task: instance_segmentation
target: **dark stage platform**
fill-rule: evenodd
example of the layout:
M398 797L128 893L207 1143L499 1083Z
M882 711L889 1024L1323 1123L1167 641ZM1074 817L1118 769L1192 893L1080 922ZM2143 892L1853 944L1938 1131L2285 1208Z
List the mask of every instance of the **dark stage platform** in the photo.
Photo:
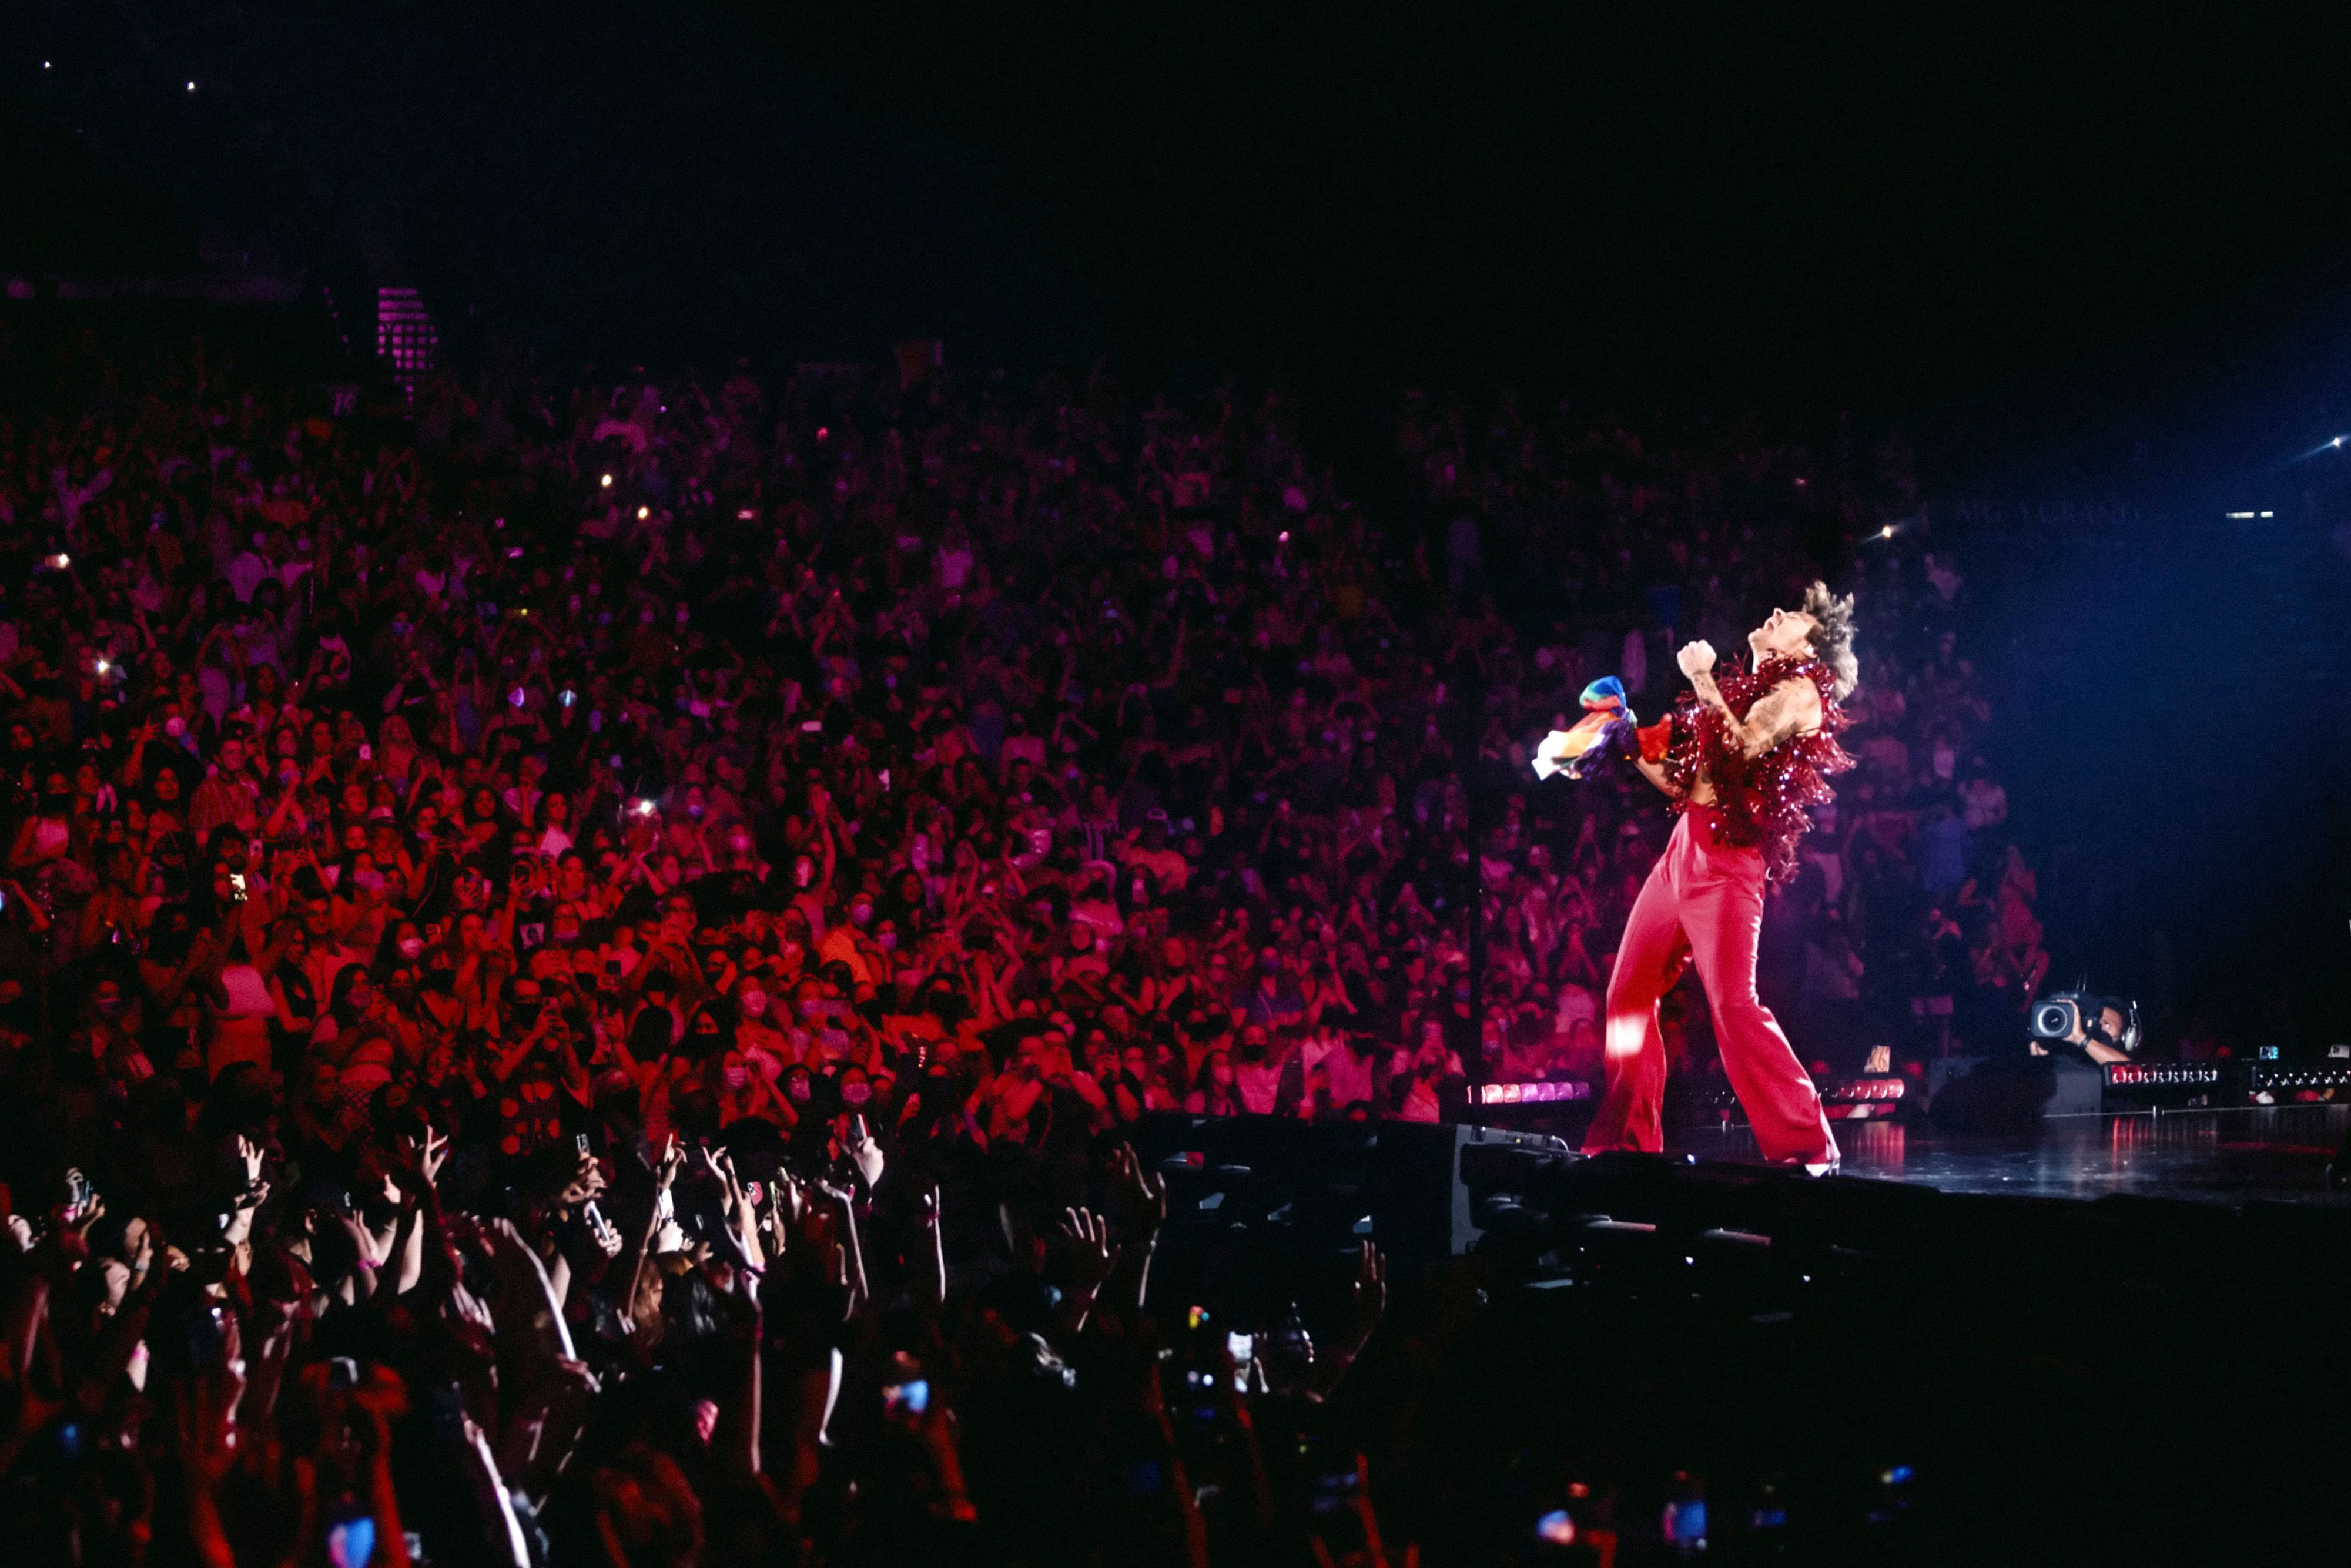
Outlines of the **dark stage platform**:
M1835 1131L1844 1154L1843 1175L1973 1194L2095 1199L2116 1195L2228 1202L2289 1202L2351 1207L2351 1194L2330 1191L2325 1171L2351 1129L2351 1105L2304 1105L2049 1118L2035 1133L2014 1136L1961 1136L1892 1122L1841 1122ZM1667 1152L1708 1160L1751 1161L1758 1158L1751 1137L1742 1124L1686 1133L1669 1140Z
M2351 1524L2330 1504L2351 1458L2335 1365L2351 1289L2351 1198L2329 1192L2325 1170L2351 1124L2351 1105L2051 1117L2027 1135L1964 1137L1891 1122L1840 1122L1844 1172L1821 1181L1761 1166L1744 1127L1684 1132L1664 1155L1573 1155L1578 1121L1486 1127L1155 1115L1135 1129L1136 1146L1168 1179L1168 1220L1152 1281L1173 1300L1235 1300L1243 1322L1339 1313L1364 1239L1387 1255L1399 1321L1458 1308L1472 1283L1484 1315L1438 1379L1514 1393L1477 1411L1510 1448L1622 1488L1625 1516L1659 1517L1655 1477L1706 1475L1728 1525L1767 1518L1753 1489L1768 1477L1790 1521L1829 1521L1805 1542L1728 1533L1707 1555L1725 1562L2092 1563L2351 1562ZM1517 1480L1468 1469L1442 1493L1509 1516ZM1367 1356L1424 1354L1424 1341L1406 1333L1374 1343ZM1915 1475L1915 1501L1886 1499L1895 1474Z

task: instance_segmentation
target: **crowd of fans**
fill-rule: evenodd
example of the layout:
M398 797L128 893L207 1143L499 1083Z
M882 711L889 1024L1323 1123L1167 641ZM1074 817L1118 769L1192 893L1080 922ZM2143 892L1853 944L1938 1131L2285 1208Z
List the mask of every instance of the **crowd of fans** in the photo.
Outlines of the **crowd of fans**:
M1380 1318L1382 1262L1367 1247L1322 1344L1265 1322L1233 1342L1147 1293L1163 1188L1126 1140L1148 1113L1451 1118L1468 1081L1598 1077L1597 1018L1617 932L1670 821L1638 780L1535 783L1525 758L1595 675L1619 674L1645 720L1673 700L1672 643L1701 635L1724 647L1826 564L1861 591L1852 774L1766 916L1761 982L1808 1058L1842 1071L2011 1036L2047 961L2002 791L1978 751L1991 709L1967 659L1964 579L1923 537L1904 448L1837 433L1812 448L1733 427L1645 430L1499 400L1405 399L1390 469L1344 491L1280 393L1134 402L1107 372L1040 382L714 379L384 391L338 418L315 390L180 350L84 340L6 366L23 393L0 418L0 744L13 791L0 885L0 1164L20 1252L3 1270L8 1528L81 1560L679 1563L707 1554L1204 1560L1355 1522L1347 1550L1381 1558L1366 1492L1334 1511L1301 1448ZM1677 1079L1712 1073L1703 1007L1668 1006ZM1468 918L1483 894L1486 973L1472 988Z

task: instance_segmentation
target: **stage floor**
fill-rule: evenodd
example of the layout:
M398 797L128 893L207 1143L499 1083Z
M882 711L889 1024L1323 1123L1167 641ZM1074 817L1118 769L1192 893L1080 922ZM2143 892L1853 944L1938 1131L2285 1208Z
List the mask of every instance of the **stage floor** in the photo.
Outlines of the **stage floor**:
M1844 1175L1928 1186L1947 1191L2093 1199L2116 1194L2240 1203L2259 1200L2351 1206L2351 1189L2336 1194L2326 1187L2325 1169L2351 1129L2351 1106L2305 1106L2050 1119L2036 1134L2010 1137L1956 1136L1886 1122L1836 1124ZM1757 1155L1751 1136L1743 1124L1669 1138L1667 1152L1712 1159L1753 1160Z

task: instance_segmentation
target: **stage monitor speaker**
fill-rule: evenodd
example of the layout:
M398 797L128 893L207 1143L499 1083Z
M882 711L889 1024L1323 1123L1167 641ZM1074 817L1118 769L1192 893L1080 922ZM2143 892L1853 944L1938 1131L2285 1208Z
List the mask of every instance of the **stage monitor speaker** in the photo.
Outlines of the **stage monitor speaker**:
M1987 1133L2021 1131L2042 1117L2097 1114L2104 1104L2105 1077L2096 1066L2066 1056L2011 1057L1931 1059L1927 1064L1928 1113L1938 1127Z
M2043 1113L2048 1116L2098 1114L2104 1107L2105 1073L2098 1065L2063 1055L2050 1058L2055 1071L2056 1090Z
M1461 1124L1451 1126L1452 1145L1448 1186L1451 1198L1447 1254L1457 1256L1471 1250L1496 1222L1513 1213L1543 1208L1542 1196L1554 1183L1554 1173L1582 1156L1573 1152L1564 1140L1552 1134Z
M1980 1057L1955 1056L1929 1059L1925 1062L1927 1103L1930 1106L1949 1083L1965 1076L1984 1060Z
M1547 1188L1547 1173L1574 1158L1563 1140L1546 1134L1459 1124L1389 1122L1308 1122L1260 1116L1210 1118L1167 1113L1146 1116L1131 1132L1139 1154L1168 1179L1170 1226L1174 1229L1289 1228L1310 1248L1343 1247L1358 1239L1372 1239L1394 1258L1435 1259L1467 1252L1499 1219Z

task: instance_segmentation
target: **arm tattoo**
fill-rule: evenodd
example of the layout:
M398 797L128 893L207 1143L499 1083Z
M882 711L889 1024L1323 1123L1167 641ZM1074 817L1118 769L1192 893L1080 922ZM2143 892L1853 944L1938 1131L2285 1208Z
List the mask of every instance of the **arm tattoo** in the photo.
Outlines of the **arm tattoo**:
M1810 687L1792 680L1779 685L1753 704L1744 723L1736 727L1735 736L1746 755L1752 757L1761 755L1816 720L1816 698L1809 702Z
M1809 685L1794 680L1781 683L1753 703L1744 722L1731 714L1710 671L1691 676L1693 688L1702 703L1721 712L1728 734L1745 756L1759 757L1810 724L1816 723L1815 698L1808 701Z

